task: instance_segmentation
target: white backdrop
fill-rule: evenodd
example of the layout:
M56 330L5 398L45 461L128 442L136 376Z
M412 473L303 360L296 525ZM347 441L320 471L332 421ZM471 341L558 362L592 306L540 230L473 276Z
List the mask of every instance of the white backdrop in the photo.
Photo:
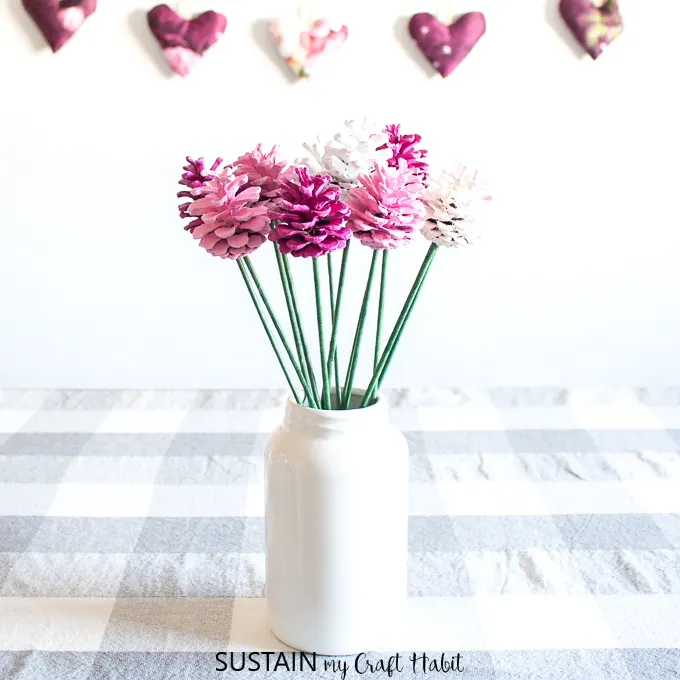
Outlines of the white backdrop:
M280 142L291 158L299 153L298 143L320 132L332 132L344 118L366 115L422 133L436 163L454 156L479 162L493 180L497 222L484 244L473 250L441 253L388 381L391 385L680 384L680 267L677 207L678 109L677 2L622 1L626 32L596 64L580 54L556 15L557 0L460 0L447 4L438 0L349 0L312 3L319 14L333 6L350 25L350 40L317 81L292 85L267 41L263 21L297 5L285 0L213 0L212 7L229 15L228 32L186 81L170 74L144 22L148 6L138 0L100 0L98 11L58 55L51 54L17 0L0 3L0 387L228 387L284 384L233 263L210 258L194 244L176 216L176 183L185 154L234 157L258 143ZM489 29L472 54L447 81L433 76L406 36L407 17L417 11L483 10ZM394 255L389 310L393 315L417 266L422 248ZM367 260L357 258L349 306L357 307ZM253 258L261 271L274 273L271 250ZM311 264L296 266L300 284L311 281ZM209 8L210 4L185 0L184 10Z

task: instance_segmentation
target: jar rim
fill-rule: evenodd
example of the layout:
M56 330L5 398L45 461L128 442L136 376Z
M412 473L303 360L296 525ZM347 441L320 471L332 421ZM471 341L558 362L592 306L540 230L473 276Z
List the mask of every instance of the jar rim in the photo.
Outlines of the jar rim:
M303 404L298 404L292 396L288 397L286 405L286 416L289 421L307 422L311 424L326 425L341 424L345 425L352 424L360 424L364 422L371 421L377 416L387 413L386 401L383 395L378 393L372 403L364 407L337 410L315 409ZM365 389L352 389L352 398L364 397Z
M298 404L292 395L289 395L287 399L287 404L294 408L309 411L316 412L320 411L326 413L336 412L345 413L363 411L370 409L383 403L384 401L384 396L379 392L374 398L372 402L366 406L362 407L346 409L314 409L304 404ZM352 390L352 398L365 396L366 389L356 388Z

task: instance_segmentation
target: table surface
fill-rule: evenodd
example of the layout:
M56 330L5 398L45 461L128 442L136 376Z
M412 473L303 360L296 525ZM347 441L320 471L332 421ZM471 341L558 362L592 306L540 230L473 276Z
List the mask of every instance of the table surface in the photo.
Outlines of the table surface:
M464 678L667 680L680 677L680 389L567 390L563 389L397 390L388 394L393 419L410 442L409 618L401 653L432 651L460 652ZM0 676L1 680L215 678L217 651L286 650L267 630L264 601L263 442L280 417L284 394L274 391L1 391L0 396ZM399 677L444 677L413 671L407 658ZM341 674L319 670L297 676L339 678ZM379 674L359 675L350 657L348 677L384 677ZM388 659L390 650L378 650L368 658ZM289 677L278 670L266 677Z

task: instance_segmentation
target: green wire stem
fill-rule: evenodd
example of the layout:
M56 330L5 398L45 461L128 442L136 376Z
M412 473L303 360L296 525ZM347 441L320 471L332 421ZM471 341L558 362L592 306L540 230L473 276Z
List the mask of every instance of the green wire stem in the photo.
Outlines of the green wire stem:
M343 251L336 298L335 303L335 308L333 312L333 321L328 360L329 371L332 362L338 363L337 358L337 338L339 327L339 320L343 296L344 287L349 254L351 241L347 241L346 245ZM341 402L342 394L341 396L342 386L338 378L336 378L336 408L341 410L342 406Z
M326 360L325 335L322 300L321 281L319 267L318 258L312 258L316 307L320 361L322 372L322 391L321 396L322 408L330 410L331 406L330 397L330 392L331 388L328 368Z
M428 250L423 262L398 319L387 343L377 367L361 402L361 407L367 406L374 397L383 381L384 377L394 355L397 346L401 338L405 326L415 305L424 281L434 258L438 250L438 246L433 243Z
M237 262L247 288L265 331L282 369L295 400L299 405L301 402L293 385L292 380L276 342L273 334L266 320L264 313L258 300L256 292L251 281L249 280L246 266L239 258Z
M343 396L343 405L344 409L348 409L350 405L354 378L357 368L360 350L370 297L379 251L374 249L373 253L365 290L356 330L350 358Z
M306 364L309 384L314 400L317 405L316 408L321 408L321 403L314 374L313 364L309 353L308 344L307 344L295 290L294 282L287 255L282 255L283 264L288 284L290 297L297 325L303 352L304 359Z
M243 259L262 301L263 302L276 331L286 352L306 395L309 391L305 378L295 358L279 322L266 295L249 256L245 256Z
M283 256L280 252L278 244L275 244L275 250L278 267L288 311L301 371L305 378L304 384L307 401L312 408L319 408L310 385L299 329L296 319L288 281L283 260Z
M329 289L330 307L332 324L334 324L336 299L335 293L332 258L332 253L327 254L327 262ZM331 356L329 347L329 356L328 373L331 374L330 362L332 359L333 367L333 372L335 380L335 385L336 397L339 392L340 383L339 370L339 364L337 356L337 346L336 348L332 356Z
M374 357L374 372L377 367L380 357L382 338L382 333L384 312L386 289L386 277L389 251L386 249L382 251L382 256L380 285L378 311L377 317L375 346Z

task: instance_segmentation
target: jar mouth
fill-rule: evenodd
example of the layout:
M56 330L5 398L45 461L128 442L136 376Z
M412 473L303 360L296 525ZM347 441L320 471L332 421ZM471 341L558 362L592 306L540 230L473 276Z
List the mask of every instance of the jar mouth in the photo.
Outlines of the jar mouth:
M314 409L304 403L299 405L291 395L287 398L287 404L290 408L313 412L314 413L340 413L347 414L353 411L365 411L381 405L384 401L382 394L377 394L367 406L360 406L366 391L367 390L357 388L352 390L349 409L335 409L336 399L334 389L331 398L331 403L332 407L330 410L324 409Z
M296 403L292 396L288 397L286 408L286 419L290 422L304 422L320 426L327 426L355 424L359 425L364 422L369 422L387 412L385 398L380 394L376 395L372 402L363 408L359 406L365 394L366 389L353 389L349 409L333 410L315 409L305 405Z

